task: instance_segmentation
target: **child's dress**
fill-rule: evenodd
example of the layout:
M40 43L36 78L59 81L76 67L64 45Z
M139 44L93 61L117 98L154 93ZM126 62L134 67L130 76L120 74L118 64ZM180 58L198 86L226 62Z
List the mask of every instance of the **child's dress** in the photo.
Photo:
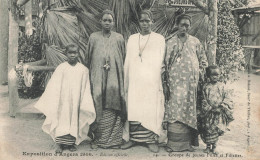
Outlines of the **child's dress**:
M223 135L226 130L229 123L234 120L232 114L233 104L226 89L225 90L225 86L223 83L217 82L216 84L206 83L203 88L203 98L201 106L200 112L198 115L198 122L199 120L198 128L200 132L203 142L207 144L212 144L217 142L219 136ZM218 112L215 110L217 109L221 110Z
M45 115L46 115L46 119L42 127L43 131L50 135L55 142L63 141L65 145L66 144L70 144L71 141L77 145L88 138L88 133L90 124L94 122L96 115L90 88L89 73L88 69L82 64L78 63L74 66L71 66L68 62L64 62L57 67L50 80L43 94L35 106L39 110Z

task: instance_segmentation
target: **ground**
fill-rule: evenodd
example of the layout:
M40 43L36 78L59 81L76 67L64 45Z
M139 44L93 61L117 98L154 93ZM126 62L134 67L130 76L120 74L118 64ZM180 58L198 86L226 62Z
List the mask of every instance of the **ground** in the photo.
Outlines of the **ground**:
M8 117L8 90L7 86L0 86L0 160L5 159L22 159L26 160L31 159L85 159L89 158L102 159L122 159L120 158L135 159L187 159L190 157L196 157L200 159L260 159L259 146L260 148L260 84L259 86L260 76L252 74L248 75L247 73L239 72L240 80L228 85L230 88L234 89L234 98L233 98L235 106L234 111L234 116L235 120L230 125L230 131L220 138L218 143L219 157L214 157L207 155L202 152L205 146L200 139L200 145L194 153L182 152L177 152L169 154L165 151L163 147L160 147L160 152L156 154L149 152L145 146L137 146L127 150L103 149L92 150L89 145L89 142L84 142L77 147L78 151L73 153L73 156L70 151L65 151L63 155L54 155L54 144L51 138L41 130L44 119L44 117L31 107L36 100L20 100L20 105L22 109L18 115L14 118ZM32 154L39 154L37 155L30 155Z

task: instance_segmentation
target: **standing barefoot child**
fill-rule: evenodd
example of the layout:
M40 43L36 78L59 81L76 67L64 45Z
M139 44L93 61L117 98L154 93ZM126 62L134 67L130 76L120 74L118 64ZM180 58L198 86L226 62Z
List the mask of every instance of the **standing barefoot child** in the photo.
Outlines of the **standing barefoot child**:
M219 82L219 78L220 72L219 68L216 66L209 66L206 70L207 77L209 78L210 82L206 83L203 87L203 96L201 110L199 114L200 120L201 118L200 131L201 137L203 141L207 146L204 152L207 153L213 152L211 153L217 154L216 149L216 142L218 141L218 137L224 134L225 131L228 130L227 127L232 120L233 122L232 110L233 106L232 101L229 97L228 93L223 83Z
M40 111L46 115L46 119L42 127L43 131L50 135L56 143L56 151L61 153L64 149L68 149L71 151L76 151L75 144L80 144L84 140L88 138L89 125L94 122L96 116L92 98L90 88L89 76L89 72L87 68L83 65L77 62L79 54L79 50L78 46L74 44L69 44L66 48L65 52L67 57L67 62L62 63L57 67L50 80L47 86L45 91L35 106Z

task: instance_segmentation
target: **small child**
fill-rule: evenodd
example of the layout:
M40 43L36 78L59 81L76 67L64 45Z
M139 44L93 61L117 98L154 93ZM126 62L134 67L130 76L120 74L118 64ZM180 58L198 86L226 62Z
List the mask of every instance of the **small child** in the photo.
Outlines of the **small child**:
M209 79L208 83L204 84L202 92L203 96L202 97L202 104L201 109L199 114L200 120L199 129L201 137L203 141L207 146L203 152L208 153L212 152L214 154L218 154L216 151L216 142L218 141L218 137L224 134L225 131L229 129L227 127L230 122L234 120L232 114L233 105L232 101L229 97L229 95L223 83L219 82L219 78L220 72L219 68L216 66L209 66L206 70L206 74Z
M78 46L74 44L71 44L66 47L65 53L67 57L67 62L62 63L57 67L52 76L43 94L35 106L39 110L47 117L42 127L43 131L50 135L56 144L56 153L61 153L64 149L68 149L71 151L76 151L75 144L80 144L84 140L88 138L89 125L94 122L96 116L90 88L89 73L88 69L83 65L77 62L79 54L79 50Z

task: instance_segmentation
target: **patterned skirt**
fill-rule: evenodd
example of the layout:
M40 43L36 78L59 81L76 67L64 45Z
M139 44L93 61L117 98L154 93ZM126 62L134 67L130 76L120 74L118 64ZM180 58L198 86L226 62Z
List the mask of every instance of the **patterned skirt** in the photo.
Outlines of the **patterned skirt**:
M177 121L178 122L172 123L168 123L168 133L167 131L168 138L167 147L171 148L174 152L184 151L190 149L191 147L192 135L191 128L186 125L182 123Z
M71 134L66 134L68 135L60 136L55 138L55 142L58 144L69 145L74 145L76 140L76 138L75 137L70 135Z
M121 119L121 117L116 114L116 111L109 109L104 109L102 112L102 116L97 126L97 130L95 136L96 136L95 141L96 144L100 147L104 148L108 148L114 146L121 145L123 141L122 137L123 135L123 123Z
M151 131L143 127L140 122L135 121L131 121L129 122L130 126L130 140L137 142L144 143L156 143L158 140L158 135Z
M218 141L218 137L223 135L225 131L227 126L230 122L234 120L232 113L225 109L221 109L221 111L220 113L216 113L212 111L209 112L206 116L201 119L201 122L199 126L200 130L201 138L205 144L212 144L217 142Z
M201 138L204 143L207 144L213 144L217 142L219 137L219 133L217 132L214 133L206 134L205 133L201 134Z

